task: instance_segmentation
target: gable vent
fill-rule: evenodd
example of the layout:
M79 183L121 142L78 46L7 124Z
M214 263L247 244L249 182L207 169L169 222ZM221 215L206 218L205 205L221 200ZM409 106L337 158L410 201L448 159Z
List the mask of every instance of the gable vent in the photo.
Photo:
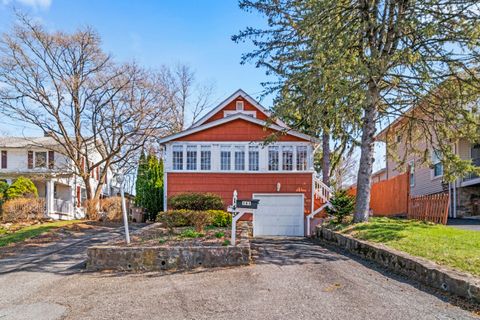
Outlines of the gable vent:
M244 109L244 102L242 101L236 101L236 110L239 111L243 111Z

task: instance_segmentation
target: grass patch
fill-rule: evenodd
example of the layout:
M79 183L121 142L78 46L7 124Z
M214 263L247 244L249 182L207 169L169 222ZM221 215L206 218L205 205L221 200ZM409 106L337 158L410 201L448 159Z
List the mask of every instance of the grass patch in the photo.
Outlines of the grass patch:
M467 230L463 230L447 226L417 221L409 220L385 218L371 218L369 222L343 227L341 233L349 234L355 238L378 243L382 243L390 247L410 254L414 256L422 257L435 262L439 264L449 266L475 275L480 277L480 232Z
M10 233L6 229L0 228L0 246L1 247L14 243L20 242L40 235L50 231L64 226L73 224L81 222L80 220L72 220L68 221L60 221L50 222L34 225L27 226Z
M215 235L216 238L221 238L225 236L225 233L223 232L216 232Z

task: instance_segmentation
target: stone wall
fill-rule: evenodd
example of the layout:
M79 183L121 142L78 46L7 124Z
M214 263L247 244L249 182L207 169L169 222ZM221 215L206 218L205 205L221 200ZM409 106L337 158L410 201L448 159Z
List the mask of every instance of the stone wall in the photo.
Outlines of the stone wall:
M245 223L241 223L240 227L241 231L237 246L223 246L169 247L114 246L112 245L96 246L88 248L87 269L91 271L106 270L129 271L149 271L172 270L186 270L201 267L220 267L244 265L250 264L251 260L251 252L249 238L248 240L249 226Z
M457 217L467 217L471 216L480 215L480 186L468 186L466 187L462 187L457 189L457 204L458 202L457 211Z
M443 290L458 296L480 303L480 280L472 276L445 268L427 260L411 256L405 253L388 248L382 245L365 242L320 226L321 227L317 227L316 237L320 242L340 247L364 259L372 261L396 273L407 277L434 288Z

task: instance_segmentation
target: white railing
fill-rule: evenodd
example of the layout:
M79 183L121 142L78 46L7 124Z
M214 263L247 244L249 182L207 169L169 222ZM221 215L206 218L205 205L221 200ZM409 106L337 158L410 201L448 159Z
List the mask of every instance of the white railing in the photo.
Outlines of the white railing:
M311 221L314 217L328 206L331 206L329 201L332 195L332 191L330 187L323 183L318 177L314 175L314 195L315 199L319 199L322 200L322 205L307 216L307 235L310 236L311 234Z
M66 200L58 199L54 199L54 212L57 213L70 213L73 211L72 208L72 204L70 201Z
M316 176L314 176L314 195L316 199L321 199L323 203L327 203L330 199L332 194L332 191L330 187L329 187L325 184Z

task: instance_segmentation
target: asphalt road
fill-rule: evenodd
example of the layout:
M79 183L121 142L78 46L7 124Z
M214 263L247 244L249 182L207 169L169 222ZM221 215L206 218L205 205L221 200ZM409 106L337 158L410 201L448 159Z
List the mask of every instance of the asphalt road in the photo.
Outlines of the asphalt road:
M0 274L0 319L172 319L346 319L350 320L359 319L475 319L473 314L450 304L442 298L420 290L416 286L341 254L329 250L304 239L264 239L254 241L256 264L246 267L196 271L187 273L166 273L131 274L78 272L81 265L78 260L89 240L79 243L78 252L74 244L62 255L61 251L54 254L62 256L62 264L54 263L57 259L52 257L30 262L27 268ZM109 237L107 233L100 237ZM73 256L70 262L68 256Z

